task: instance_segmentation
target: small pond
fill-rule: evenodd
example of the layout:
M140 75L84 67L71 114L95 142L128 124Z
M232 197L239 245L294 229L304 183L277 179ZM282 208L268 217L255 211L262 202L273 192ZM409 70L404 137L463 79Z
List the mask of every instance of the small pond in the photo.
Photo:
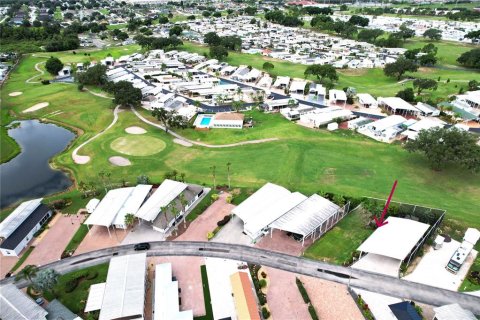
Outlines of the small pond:
M75 136L72 132L56 125L43 123L37 120L16 121L14 126L8 131L9 135L21 146L21 153L8 162L0 165L0 207L4 208L20 200L31 199L45 196L68 189L73 184L65 173L61 171L52 169L49 165L49 160L57 154L65 149Z

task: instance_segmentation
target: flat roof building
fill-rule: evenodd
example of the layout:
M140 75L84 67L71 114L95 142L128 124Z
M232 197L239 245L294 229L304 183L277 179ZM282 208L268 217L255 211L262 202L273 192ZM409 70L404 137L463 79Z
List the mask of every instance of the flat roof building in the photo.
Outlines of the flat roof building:
M29 320L33 319L38 320L45 320L47 316L48 312L40 306L32 299L13 284L7 284L0 287L0 306L1 312L0 316L2 320Z
M47 205L40 203L44 198L40 198L21 203L7 218L0 223L0 252L5 256L18 256L31 240L33 236L52 215L52 210Z

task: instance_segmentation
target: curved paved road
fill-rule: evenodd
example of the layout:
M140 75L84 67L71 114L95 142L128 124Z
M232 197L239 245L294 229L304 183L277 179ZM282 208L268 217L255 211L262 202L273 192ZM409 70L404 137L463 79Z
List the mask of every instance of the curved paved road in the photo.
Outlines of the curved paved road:
M416 301L435 306L457 303L476 314L480 314L480 297L429 286L374 273L288 255L247 246L212 242L203 242L162 241L151 243L151 249L147 252L148 256L197 256L227 258L259 264L287 271L319 278L344 284L348 284L351 276L351 286L370 291ZM41 268L52 268L61 274L107 262L112 256L129 254L134 253L134 244L121 246L94 251L54 262L44 266ZM0 284L13 283L13 278L1 280ZM27 281L18 281L17 286L21 288L27 285Z

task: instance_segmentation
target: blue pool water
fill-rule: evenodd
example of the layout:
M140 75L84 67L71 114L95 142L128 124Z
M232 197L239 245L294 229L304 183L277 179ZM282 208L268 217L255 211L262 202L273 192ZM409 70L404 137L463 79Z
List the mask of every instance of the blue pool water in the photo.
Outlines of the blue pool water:
M209 125L211 121L211 117L208 117L204 116L201 120L200 125L203 126L209 126Z

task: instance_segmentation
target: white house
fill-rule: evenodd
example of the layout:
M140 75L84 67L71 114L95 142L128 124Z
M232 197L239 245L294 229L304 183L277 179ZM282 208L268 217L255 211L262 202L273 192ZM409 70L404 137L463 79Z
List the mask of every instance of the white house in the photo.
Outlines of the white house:
M45 224L52 215L52 210L47 205L40 203L44 198L40 198L21 203L17 208L0 223L0 251L3 256L18 256L32 239L34 234Z
M288 107L292 107L296 106L298 102L294 99L285 98L287 99L269 100L264 102L263 106L266 111L273 111L282 109Z
M241 129L243 128L244 118L244 114L240 113L220 112L222 113L216 113L213 118L213 128L222 128Z
M404 117L397 115L392 115L382 119L372 122L358 129L358 132L370 137L376 140L383 142L389 142L397 136L400 132L405 131L399 126L407 121Z
M378 98L378 104L382 107L387 111L391 112L393 114L406 115L410 115L417 116L420 111L412 105L404 100L398 97L390 97L384 98L380 97L382 98Z
M377 108L378 105L376 99L371 95L367 93L361 93L357 94L358 101L361 106L367 108Z
M342 90L332 89L330 90L329 91L329 101L334 103L341 102L346 103L347 99L346 93Z
M401 133L404 134L409 140L413 140L417 139L418 135L419 134L421 130L428 130L434 128L445 127L446 123L440 120L437 121L426 118L421 120L420 120L408 127L408 128L405 132Z

